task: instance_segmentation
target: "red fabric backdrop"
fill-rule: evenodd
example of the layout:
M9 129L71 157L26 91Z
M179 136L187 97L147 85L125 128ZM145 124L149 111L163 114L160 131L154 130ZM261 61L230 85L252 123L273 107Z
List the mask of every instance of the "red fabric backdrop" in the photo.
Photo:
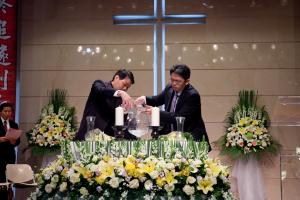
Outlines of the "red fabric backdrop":
M0 101L8 101L12 103L15 108L16 98L16 68L17 50L16 46L17 42L16 43L17 30L16 32L17 24L17 0L0 0Z

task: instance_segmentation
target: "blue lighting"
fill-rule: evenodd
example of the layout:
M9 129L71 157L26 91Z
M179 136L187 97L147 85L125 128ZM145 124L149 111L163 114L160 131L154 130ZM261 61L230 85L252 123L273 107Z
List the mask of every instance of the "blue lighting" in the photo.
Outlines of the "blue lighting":
M117 16L113 16L113 20L119 20L117 21L128 20L148 20L155 19L155 17L151 15L115 15Z
M158 68L157 59L157 26L155 23L154 28L154 36L153 40L154 44L153 43L154 48L153 50L154 54L153 63L153 80L154 78L153 87L153 91L154 95L157 95L158 94L157 81L157 66Z
M162 0L161 5L162 9L161 13L162 11L162 15L164 18L165 14L165 0Z
M162 49L161 54L162 52L161 65L161 81L162 91L165 87L165 24L162 24L162 47L161 47Z
M181 14L179 15L165 15L164 18L180 19L200 19L208 17L204 14Z

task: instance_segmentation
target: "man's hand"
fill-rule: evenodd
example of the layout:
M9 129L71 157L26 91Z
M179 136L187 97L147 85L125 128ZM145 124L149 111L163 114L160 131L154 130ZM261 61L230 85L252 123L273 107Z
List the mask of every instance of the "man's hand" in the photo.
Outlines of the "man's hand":
M137 104L146 105L146 97L145 96L142 96L138 97L135 101L136 106Z
M133 107L133 103L132 99L129 94L124 91L120 90L118 93L118 94L122 99L122 103L123 107L127 110L132 108Z
M9 141L8 140L8 138L4 136L2 137L0 137L0 143L5 142Z

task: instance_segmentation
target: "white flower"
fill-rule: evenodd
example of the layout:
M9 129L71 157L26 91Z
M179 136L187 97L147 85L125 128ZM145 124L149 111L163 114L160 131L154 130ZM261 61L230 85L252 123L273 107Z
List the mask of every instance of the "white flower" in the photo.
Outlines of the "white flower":
M194 177L190 176L189 176L186 181L188 184L192 184L196 182L196 179Z
M153 182L151 180L147 180L144 184L145 189L149 191L150 190L151 190L153 186Z
M183 190L188 196L189 194L189 196L194 194L195 190L195 188L194 187L189 185L185 185L183 188Z
M84 187L81 187L79 190L80 193L84 196L88 196L89 194L88 190Z
M149 174L152 179L156 179L159 175L159 172L155 170L153 171Z
M46 184L45 189L46 193L51 193L52 191L52 186L50 184Z
M64 192L67 188L67 182L62 182L60 185L59 190L60 192Z
M80 181L80 174L78 173L75 173L71 174L70 178L70 182L74 184Z
M175 188L174 184L166 184L164 187L164 189L168 192L172 192Z
M51 187L54 189L56 188L57 184L58 183L50 182Z
M119 182L118 178L114 178L116 177L112 178L111 178L109 182L109 185L113 188L118 188L119 186Z
M167 162L166 167L168 170L173 170L175 167L176 166L172 163L168 163Z
M51 178L51 181L55 183L59 182L59 176L57 174L55 175Z
M139 187L139 183L138 179L133 179L133 180L129 182L129 188L135 189Z
M268 144L264 141L262 141L261 145L264 147L268 146L266 145Z
M94 172L98 171L98 167L99 169L98 165L93 164L90 166L90 170L93 172Z

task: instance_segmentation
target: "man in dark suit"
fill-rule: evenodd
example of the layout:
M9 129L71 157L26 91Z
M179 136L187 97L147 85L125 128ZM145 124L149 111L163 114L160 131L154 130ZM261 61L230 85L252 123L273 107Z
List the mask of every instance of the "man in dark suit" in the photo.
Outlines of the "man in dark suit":
M184 132L190 132L193 136L195 140L202 140L203 138L209 143L209 141L206 130L205 125L202 118L201 111L201 107L200 96L196 89L190 84L189 85L190 73L191 73L189 67L185 65L176 65L171 68L170 73L170 82L161 93L156 96L142 96L136 99L136 103L140 103L145 104L152 106L158 106L165 105L165 111L160 111L160 118L163 129L160 134L166 134L172 132L172 126L175 131L176 129L176 117L180 116L185 117L184 128Z
M95 116L95 122L94 129L98 128L105 133L112 136L114 135L113 127L115 120L115 108L121 105L126 108L132 108L132 103L131 98L126 92L131 86L134 82L134 77L132 72L128 70L122 69L117 71L110 82L105 82L101 80L96 80L93 84L86 104L83 116L78 133L76 135L75 140L84 140L87 129L87 125L86 116Z
M0 122L0 182L6 182L6 178L5 173L7 164L14 164L16 159L15 150L14 148L20 143L20 139L15 140L11 139L10 139L5 136L7 131L10 129L18 129L18 124L11 120L13 108L12 104L11 104L7 102L4 102L0 104L1 119ZM2 188L0 191L0 199L8 199L7 195L8 195L6 188Z

